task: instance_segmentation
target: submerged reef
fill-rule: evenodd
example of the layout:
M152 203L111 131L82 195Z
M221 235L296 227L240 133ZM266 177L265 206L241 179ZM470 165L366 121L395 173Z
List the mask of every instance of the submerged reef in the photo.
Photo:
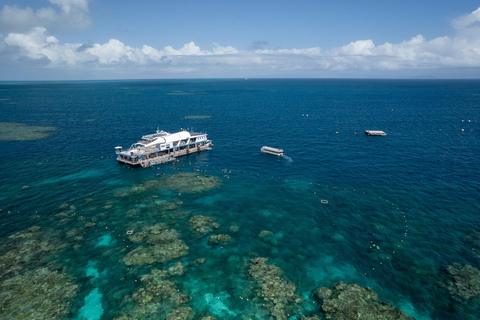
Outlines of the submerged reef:
M258 236L262 241L271 245L276 246L278 245L278 242L276 238L272 232L267 230L262 230L259 234Z
M168 189L179 192L184 193L196 193L208 191L217 188L221 185L221 181L219 177L208 175L201 175L194 173L178 173L173 175L166 178L163 182L163 186Z
M54 236L54 231L45 232L38 225L30 228L12 235L2 241L0 245L0 314L2 319L63 319L70 311L71 302L77 293L78 287L70 281L69 277L55 263L60 250L67 246ZM47 239L46 233L50 235Z
M224 245L232 242L233 240L231 236L224 234L220 234L218 235L214 235L210 236L208 241L211 245L212 244Z
M378 301L378 295L368 288L361 287L356 284L347 284L341 281L331 288L323 287L317 290L317 298L323 302L321 308L324 313L327 320L343 320L366 319L371 319L386 320L390 319L401 320L413 319L401 310L394 308L391 304Z
M447 267L447 272L450 276L447 287L450 293L455 300L464 301L480 297L480 270L470 265L463 265L458 263L454 263Z
M167 269L168 274L172 276L180 276L184 274L186 270L185 266L180 262L176 262L173 266Z
M480 230L477 231L465 237L465 239L467 243L471 248L472 251L477 258L480 258Z
M143 243L150 244L150 246L143 245L136 248L127 254L123 259L124 263L128 266L133 265L144 265L156 263L160 263L164 264L174 259L179 258L188 254L188 248L183 241L179 239L180 234L176 230L167 228L166 224L162 223L152 226L148 226L143 229L143 232L135 233L128 238L134 243Z
M45 138L49 136L51 132L56 130L56 128L52 127L32 126L20 123L6 122L0 122L0 141L15 141L36 140Z
M134 194L136 194L141 193L159 186L160 182L157 180L149 180L145 182L140 184L135 184L131 186L127 187L123 187L118 189L114 192L114 197L120 197L118 198L128 197Z
M45 266L50 260L54 260L56 253L67 246L58 240L51 238L47 238L44 231L43 232L39 226L35 226L12 235L0 243L0 280L17 274L21 271L29 270L41 266Z
M205 233L212 232L214 228L215 229L219 228L220 224L216 222L214 218L208 217L201 215L197 215L192 217L189 219L189 225L195 232L200 233Z
M191 315L192 311L193 310L189 307L181 307L177 309L172 311L171 313L166 316L166 320L185 320L192 319Z
M282 277L283 272L280 268L274 265L268 264L268 258L255 258L250 260L250 265L248 273L255 281L258 287L258 294L265 302L264 306L269 309L270 315L280 320L286 320L291 315L294 308L294 303L301 303L301 298L295 294L295 285Z
M118 320L148 319L166 319L172 320L191 319L192 308L182 306L190 301L190 297L180 292L173 281L166 280L170 275L168 270L160 270L154 269L148 274L141 277L141 282L144 286L138 289L131 297L126 297L127 301L134 303L133 307L126 313L115 319Z
M39 268L11 278L0 283L0 307L2 318L17 319L63 319L68 314L71 301L77 295L78 286L72 283L63 272L51 271L47 268Z

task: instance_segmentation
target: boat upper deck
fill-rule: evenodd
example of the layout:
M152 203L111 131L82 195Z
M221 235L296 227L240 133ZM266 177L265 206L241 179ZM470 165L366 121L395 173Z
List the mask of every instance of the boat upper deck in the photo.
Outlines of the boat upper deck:
M159 131L158 128L156 133L142 136L142 140L132 144L128 150L121 150L121 146L117 148L117 154L121 154L126 156L133 157L174 149L184 146L208 142L206 133L183 130L172 134L165 131Z

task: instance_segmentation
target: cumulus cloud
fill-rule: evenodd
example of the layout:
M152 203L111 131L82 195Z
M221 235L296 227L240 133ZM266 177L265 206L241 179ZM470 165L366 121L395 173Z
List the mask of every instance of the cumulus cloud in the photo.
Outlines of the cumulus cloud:
M461 30L467 29L472 27L477 28L480 26L480 8L478 8L478 9L469 14L465 15L453 20L452 24L456 29Z
M88 0L48 0L53 5L59 8L59 11L51 7L46 7L35 10L29 7L21 8L14 6L5 5L0 13L0 31L5 32L27 32L35 27L44 27L54 31L60 31L87 27L92 23L89 15Z
M0 38L0 60L21 61L23 66L27 60L41 62L43 67L55 68L60 66L79 69L85 67L95 71L101 69L146 72L154 72L158 76L248 76L252 74L256 76L322 76L327 72L341 76L347 72L353 72L362 77L372 73L395 74L400 71L405 73L414 70L468 69L477 68L480 76L480 32L476 32L480 23L480 8L453 21L455 35L427 39L420 34L402 42L377 44L371 39L357 40L339 47L325 50L319 47L282 49L273 50L263 48L266 42L258 43L255 50L242 51L232 46L226 46L216 43L209 49L200 48L195 42L191 41L178 48L170 46L155 48L146 44L139 48L130 46L117 39L112 39L105 43L61 43L43 27L37 27L24 32L11 32ZM88 2L84 0L50 0L52 4L59 5L62 14L70 14L74 11L88 11ZM34 14L38 17L38 13L25 9L22 13L27 15Z
M37 27L26 33L11 33L4 39L4 43L9 47L17 49L15 56L28 58L32 60L46 60L51 65L68 65L72 66L87 61L88 57L76 51L82 44L60 44L57 38L48 34L45 28Z

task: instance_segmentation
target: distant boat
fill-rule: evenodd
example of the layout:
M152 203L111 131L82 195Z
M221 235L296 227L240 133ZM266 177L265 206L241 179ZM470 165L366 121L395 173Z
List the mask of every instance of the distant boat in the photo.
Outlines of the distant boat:
M282 157L284 156L283 149L279 149L266 146L264 146L261 148L261 152L278 156Z
M365 133L366 135L373 136L384 136L388 135L383 131L373 130L366 130Z

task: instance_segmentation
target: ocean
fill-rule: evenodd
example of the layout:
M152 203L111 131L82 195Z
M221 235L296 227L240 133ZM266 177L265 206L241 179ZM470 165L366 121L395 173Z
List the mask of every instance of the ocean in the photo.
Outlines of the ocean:
M3 155L0 164L0 261L0 304L7 318L64 319L198 319L209 316L219 319L297 319L316 315L321 319L330 315L317 296L317 288L332 287L339 282L354 283L378 294L378 298L416 319L480 319L480 82L476 80L214 79L193 80L147 80L47 82L0 82L0 147ZM117 163L114 146L126 147L158 129L173 132L188 129L207 132L214 145L213 150L181 157L177 161L148 168L132 168ZM282 158L260 153L261 146L282 148L286 156ZM388 136L365 136L365 130L384 130Z

